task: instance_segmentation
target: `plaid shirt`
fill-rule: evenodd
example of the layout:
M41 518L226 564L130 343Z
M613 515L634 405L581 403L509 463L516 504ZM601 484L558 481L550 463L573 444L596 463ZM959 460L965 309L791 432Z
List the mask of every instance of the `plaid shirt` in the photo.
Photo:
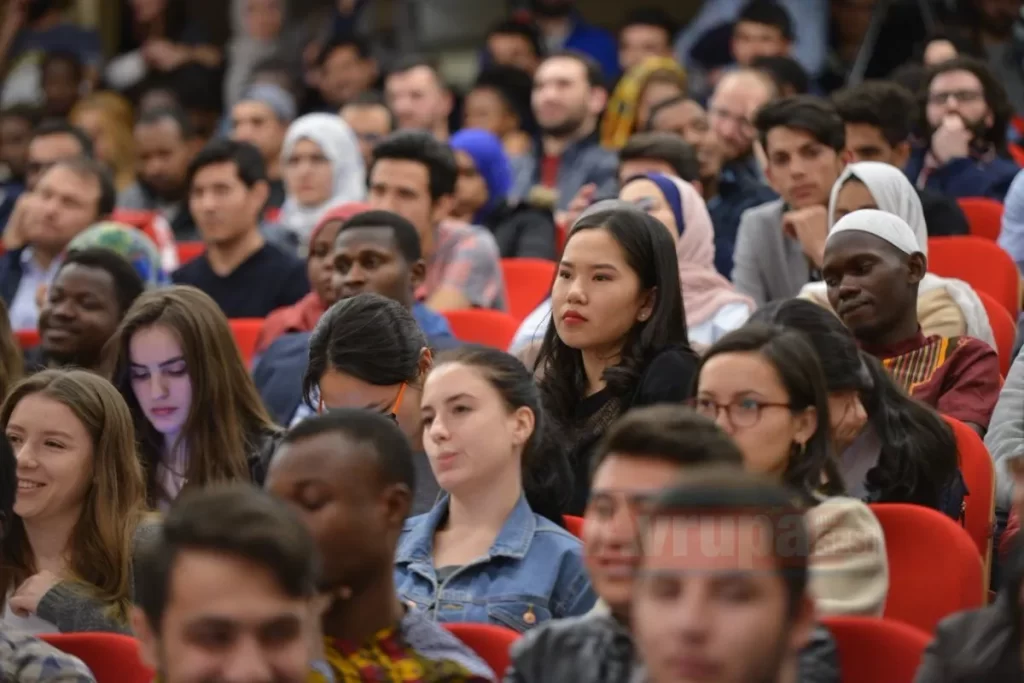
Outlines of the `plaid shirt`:
M445 220L439 224L436 237L436 251L428 263L425 280L416 293L417 299L423 301L442 288L453 288L461 291L474 307L506 310L505 289L500 262L500 251L491 233L483 228L456 221Z
M0 680L13 683L96 683L94 676L86 665L78 659L53 647L36 637L3 628L0 632Z

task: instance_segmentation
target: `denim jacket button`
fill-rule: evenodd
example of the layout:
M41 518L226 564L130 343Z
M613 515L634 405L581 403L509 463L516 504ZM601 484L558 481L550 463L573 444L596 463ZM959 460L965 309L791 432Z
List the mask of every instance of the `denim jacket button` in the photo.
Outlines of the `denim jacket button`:
M536 617L533 611L532 605L527 610L527 611L523 616L523 621L529 625L533 625L536 621Z

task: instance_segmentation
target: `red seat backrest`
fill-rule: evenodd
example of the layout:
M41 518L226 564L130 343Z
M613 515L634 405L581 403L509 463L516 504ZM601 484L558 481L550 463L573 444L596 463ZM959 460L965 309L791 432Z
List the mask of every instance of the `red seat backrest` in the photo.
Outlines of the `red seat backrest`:
M999 356L1001 373L1004 379L1008 374L1013 358L1013 353L1017 331L1017 324L1007 310L994 298L983 290L976 291L985 308L995 339Z
M963 526L974 542L980 555L987 564L991 548L994 521L995 475L991 457L982 439L975 431L955 418L943 415L943 417L953 430L957 445L960 469L969 494L965 500L966 509Z
M838 648L842 683L912 683L926 647L931 639L928 633L895 621L862 617L825 617L820 621L832 633Z
M156 244L160 243L152 223L159 217L158 212L139 210L116 209L111 215L111 220L131 226L140 230L144 233Z
M264 318L237 318L228 320L237 346L246 366L251 366L254 357L258 339L264 323Z
M446 623L442 625L471 649L492 668L496 675L498 680L501 680L510 663L509 649L520 636L517 632L507 628L488 624L476 623Z
M177 247L179 262L182 265L202 255L205 250L205 244L200 241L193 241L191 242L177 242Z
M976 546L966 531L955 522L936 510L911 504L871 504L871 508L883 528L889 567L889 589L885 609L885 617L907 623L931 634L940 620L953 613L982 606L987 595L982 573L982 562Z
M959 198L958 203L968 222L971 235L977 236L994 241L998 239L1001 228L1002 217L1004 208L1001 202L988 198L981 197Z
M455 337L462 341L507 350L519 326L519 322L514 318L506 313L488 309L462 309L443 312Z
M38 329L27 329L23 330L16 330L14 333L18 345L23 351L29 349L33 348L40 343L40 335Z
M500 260L506 287L509 314L521 322L539 305L549 297L557 266L553 261L531 258L508 258Z
M976 290L985 291L1005 307L1015 320L1020 310L1020 276L1015 263L1009 255L993 241L975 236L952 236L946 237L928 238L928 270L936 275L964 280Z
M140 659L137 640L128 636L108 633L81 632L83 633L65 633L43 634L39 637L58 649L81 659L92 671L98 683L151 683L155 674Z
M578 538L582 540L582 535L584 523L584 518L579 516L569 515L563 515L563 519L567 531L568 531Z

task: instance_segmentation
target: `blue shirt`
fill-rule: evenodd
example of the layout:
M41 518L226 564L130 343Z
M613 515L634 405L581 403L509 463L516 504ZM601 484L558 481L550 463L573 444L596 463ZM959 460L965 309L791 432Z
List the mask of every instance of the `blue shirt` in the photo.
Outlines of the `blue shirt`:
M9 318L13 330L37 330L39 311L36 301L38 290L43 286L49 286L52 282L63 261L63 256L54 258L46 269L42 268L33 257L33 251L31 247L27 247L22 250L20 257L22 268L22 275L16 292L9 307Z
M556 524L534 513L522 494L486 555L460 567L447 569L441 580L433 562L434 535L448 515L449 498L445 496L430 512L406 520L398 545L395 562L395 580L399 597L411 607L425 611L436 621L490 623L522 632L549 620L586 614L597 600L583 562L581 541Z

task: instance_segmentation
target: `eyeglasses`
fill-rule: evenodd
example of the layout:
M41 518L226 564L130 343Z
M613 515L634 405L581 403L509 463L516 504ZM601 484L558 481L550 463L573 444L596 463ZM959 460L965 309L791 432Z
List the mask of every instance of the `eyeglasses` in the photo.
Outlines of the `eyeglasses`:
M398 412L401 408L405 390L407 386L407 383L403 382L400 387L396 396L390 407L385 413L389 418L397 423L398 421ZM319 399L317 413L322 415L324 412L324 401L322 395Z
M706 398L697 398L686 402L697 413L716 421L721 411L726 411L729 422L735 428L748 428L754 426L760 421L763 411L768 408L792 408L790 403L760 401L750 398L745 398L722 404Z
M955 91L942 91L933 93L929 93L927 99L929 104L934 105L944 105L951 97L958 102L966 104L978 101L983 97L983 93L976 90L957 90Z

